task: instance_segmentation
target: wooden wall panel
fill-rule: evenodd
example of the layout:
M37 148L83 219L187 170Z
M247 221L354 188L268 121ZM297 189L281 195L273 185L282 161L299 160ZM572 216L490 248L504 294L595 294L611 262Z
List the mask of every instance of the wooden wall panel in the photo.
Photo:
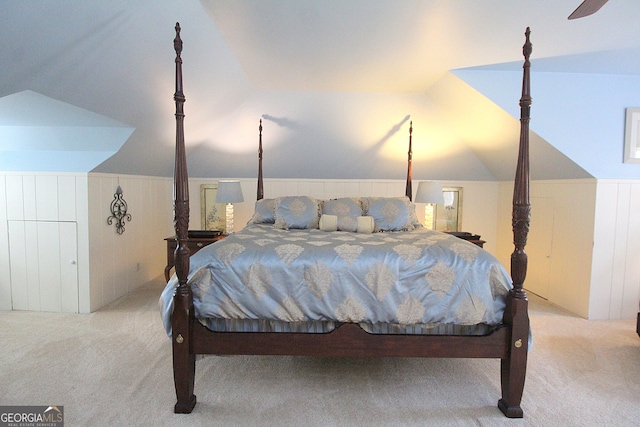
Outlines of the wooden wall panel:
M597 187L597 201L595 219L593 265L591 273L591 288L589 312L589 319L622 319L635 317L638 312L638 302L640 295L640 222L637 218L637 213L640 206L640 181L599 180Z
M39 283L40 311L60 312L62 304L61 297L61 285L60 230L57 222L41 221L37 221L37 247L39 255L38 260Z
M545 201L554 207L541 212L532 204L531 218L535 217L535 230L532 226L529 236L530 240L540 237L543 241L545 236L535 236L537 230L544 228L543 234L552 230L552 250L548 265L544 267L549 269L549 287L547 296L550 301L582 317L588 318L590 306L590 297L594 290L591 281L592 261L593 257L596 186L596 179L591 180L532 181L531 186L532 203L539 198L550 198L554 201ZM498 204L498 258L509 270L510 256L514 249L511 222L513 183L505 182L500 184L500 196ZM543 259L549 255L549 242L538 245L527 245L525 249L529 256L529 272L537 268L536 259ZM528 289L529 274L523 286ZM468 216L465 210L463 217Z
M16 280L14 285L8 274L0 278L0 309L9 310L13 307L12 299L16 299L16 308L27 310L53 310L57 304L58 310L88 312L96 310L162 274L166 257L166 247L163 238L172 234L172 187L170 178L126 176L98 174L91 178L86 174L27 174L9 173L0 175L0 190L3 196L0 200L0 228L9 236L9 221L21 221L21 234L11 233L11 240L0 242L0 269L5 265L4 271L15 270ZM120 183L134 220L125 224L125 235L117 235L114 225L108 225L109 206ZM11 265L10 242L13 249L20 248L24 254L15 256ZM36 220L56 221L57 232ZM41 288L40 274L48 283L45 288ZM56 300L54 289L60 294L60 301ZM43 252L49 258L41 259ZM58 258L56 265L52 254Z
M57 176L53 175L35 175L35 192L36 214L36 220L43 221L58 221L58 216L59 203L58 196L58 185Z
M590 283L591 287L588 319L608 319L610 315L611 297L611 286L613 278L613 268L615 253L615 209L611 209L617 205L617 193L615 184L602 182L597 184L597 200L595 212L596 222L594 233L594 262L592 267Z
M7 210L7 198L6 175L0 175L0 235L8 237L4 239L0 239L0 270L6 274L0 274L0 311L7 311L12 309L11 281L10 276L10 263L9 252Z
M88 196L89 216L88 220L90 264L91 268L89 293L80 297L84 305L88 301L89 311L94 311L127 294L148 281L162 276L166 260L166 242L162 239L173 235L172 214L172 180L168 178L133 176L122 176L106 174L90 174L88 182ZM107 225L107 218L110 214L109 207L118 186L120 185L132 219L125 222L125 232L120 235L116 233L115 224ZM191 213L196 219L191 220L190 225L200 228L199 195L199 184L190 185Z
M6 175L6 188L5 192L6 196L6 203L7 207L6 216L7 220L25 220L24 204L23 177L19 175Z
M61 311L78 312L77 241L77 222L76 180L83 178L73 174L23 174L11 173L2 176L2 187L5 203L0 204L8 238L6 244L2 249L9 274L8 286L3 282L0 286L3 295L7 295L8 304L1 304L0 309L11 309L41 311ZM68 263L72 257L75 264ZM62 301L68 295L68 300ZM65 260L61 258L63 252Z
M37 196L36 191L36 180L34 175L22 175L22 189L23 193L22 197L22 201L24 212L24 217L21 219L28 220L37 220L37 211L36 200Z
M109 206L114 197L116 191L117 181L117 176L108 176L101 179L100 184L100 188L99 217L101 224L99 231L101 250L101 255L99 261L101 265L102 274L99 288L97 290L100 295L100 299L99 308L116 299L115 287L116 261L114 258L117 257L119 249L116 245L116 234L114 225L107 225L106 220L107 216L110 215ZM97 260L92 258L92 264Z
M610 237L613 241L614 247L613 258L611 287L609 307L609 317L620 318L622 312L625 283L625 277L629 239L628 233L629 229L630 183L615 185L616 202L614 211L614 231Z
M88 201L89 197L88 178L87 174L74 176L75 200L75 213L77 224L77 263L78 285L78 309L80 313L90 313L90 288L91 270L89 250L89 206ZM66 186L62 183L61 188ZM62 214L60 218L65 218Z
M639 311L640 299L640 220L638 219L640 211L640 182L634 182L629 187L629 208L627 214L628 227L627 234L628 238L622 302L622 312L621 317L626 318L631 317Z
M63 312L78 313L78 283L77 279L76 222L36 221L9 221L9 238L10 252L12 309L19 310Z
M88 289L81 289L81 293L88 292L88 295L84 295L84 304L88 301L88 311L92 311L96 310L102 306L102 290L104 279L104 265L102 261L102 256L104 249L102 233L105 233L106 219L103 215L104 210L102 198L101 183L101 177L91 175L88 179L88 189L87 193L89 246L90 281ZM83 313L87 307L83 304Z
M57 195L58 203L56 207L58 214L58 221L77 221L78 217L77 212L78 200L77 202L76 181L77 177L73 176L57 176Z
M77 222L58 222L60 239L59 243L60 287L60 299L61 297L60 311L68 313L79 313L79 290L78 271L77 226Z
M10 268L8 271L10 275L10 296L9 301L12 305L7 309L22 310L29 310L29 290L27 272L28 272L27 263L26 238L25 221L8 221L8 239L10 250L9 262Z
M548 300L551 296L550 289L557 284L552 285L551 280L551 261L553 258L553 248L555 208L555 199L552 197L535 197L531 199L532 210L536 214L531 216L531 225L526 250L529 256L529 263L533 268L527 271L526 282L526 289L531 292Z
M25 231L25 239L23 243L25 247L26 257L26 262L25 266L26 270L29 307L28 309L34 311L41 311L40 284L40 277L39 262L40 252L38 248L38 230L36 221L24 221Z

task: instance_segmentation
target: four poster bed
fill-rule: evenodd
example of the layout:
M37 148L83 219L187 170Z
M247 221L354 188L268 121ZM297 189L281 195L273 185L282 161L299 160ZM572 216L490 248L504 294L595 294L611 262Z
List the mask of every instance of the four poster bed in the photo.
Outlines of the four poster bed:
M531 46L527 27L522 95L520 145L513 200L514 251L511 257L511 277L488 252L453 236L425 229L418 224L411 199L411 130L409 136L409 151L406 196L394 198L345 198L320 201L303 195L264 200L262 176L262 127L260 123L258 186L255 214L246 228L200 250L190 258L187 244L189 211L188 180L184 144L182 70L180 27L177 23L174 44L176 55L176 155L175 159L174 222L178 245L175 252L175 272L161 298L161 309L167 333L172 339L174 380L177 398L175 413L190 413L196 404L194 386L196 355L268 355L394 357L500 358L502 395L497 404L506 417L522 418L521 400L525 379L529 335L528 302L523 286L527 267L526 242L530 218L528 132L530 103L529 76Z

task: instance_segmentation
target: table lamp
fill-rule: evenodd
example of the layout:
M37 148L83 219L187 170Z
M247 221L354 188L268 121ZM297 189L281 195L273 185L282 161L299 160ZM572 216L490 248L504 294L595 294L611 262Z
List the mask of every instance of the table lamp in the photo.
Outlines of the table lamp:
M423 181L419 183L415 199L415 203L425 203L425 227L428 229L435 229L434 218L434 205L444 203L443 190L442 182Z

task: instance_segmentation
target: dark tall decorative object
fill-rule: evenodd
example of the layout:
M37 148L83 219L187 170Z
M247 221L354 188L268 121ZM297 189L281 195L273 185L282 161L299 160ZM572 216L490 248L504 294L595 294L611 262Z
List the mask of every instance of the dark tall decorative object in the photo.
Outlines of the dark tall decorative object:
M406 195L411 202L412 198L412 130L413 132L412 124L411 120L409 131L409 138L408 161L407 179L406 184Z
M176 22L175 31L174 48L176 53L175 64L176 74L174 99L176 108L176 135L174 181L174 228L176 232L177 246L175 252L175 271L179 282L174 297L174 314L172 318L173 359L175 388L178 400L174 408L175 413L190 413L196 403L196 397L193 393L195 372L195 354L191 352L191 323L194 319L193 304L193 295L187 281L190 264L190 250L188 246L189 202L188 176L184 135L184 104L186 100L183 90L182 67L182 60L181 56L183 44L180 36L181 26ZM189 375L184 375L185 370Z
M258 158L259 162L258 175L257 200L261 200L264 196L263 183L262 157L263 159L262 136L262 119L260 119L259 130L259 141Z
M110 226L115 221L116 226L116 230L119 235L123 234L125 230L125 221L131 221L131 214L127 213L128 207L126 202L123 198L122 188L118 186L113 200L110 205L110 210L112 215L108 217L107 222Z

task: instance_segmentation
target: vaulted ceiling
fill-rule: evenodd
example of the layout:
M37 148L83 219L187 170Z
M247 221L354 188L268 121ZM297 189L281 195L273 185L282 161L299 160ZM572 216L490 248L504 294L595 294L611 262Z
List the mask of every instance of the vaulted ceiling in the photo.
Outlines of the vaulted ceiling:
M105 172L169 176L172 172L175 129L173 95L174 74L173 27L178 20L182 27L186 112L186 138L191 176L208 177L254 177L258 120L263 118L266 174L273 177L328 178L395 178L402 177L409 121L414 121L414 167L419 178L492 180L510 177L517 136L517 105L524 28L532 27L534 73L542 73L636 78L640 73L640 2L633 0L610 0L596 15L569 22L567 18L581 0L537 0L533 2L457 0L198 0L170 1L0 0L1 63L0 98L28 90L97 114L136 129L121 149L94 169ZM594 176L587 161L571 159L571 149L536 127L534 86L533 150L546 159L536 173L545 178ZM468 75L502 76L491 86ZM513 110L495 99L512 98Z

